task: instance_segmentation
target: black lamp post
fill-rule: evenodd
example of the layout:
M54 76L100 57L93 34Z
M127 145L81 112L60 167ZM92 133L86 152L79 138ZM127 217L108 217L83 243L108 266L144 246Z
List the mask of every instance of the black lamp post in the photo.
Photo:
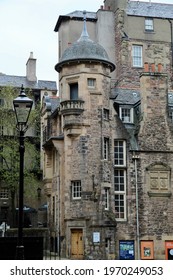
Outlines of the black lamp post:
M24 182L24 153L25 149L24 144L24 135L28 127L27 124L31 109L34 101L27 97L24 90L23 86L22 84L21 90L19 96L15 99L13 100L13 104L16 117L17 123L16 127L19 132L19 145L20 161L19 182L19 202L18 223L18 237L16 251L16 259L20 260L24 259L24 255L23 234L23 202Z

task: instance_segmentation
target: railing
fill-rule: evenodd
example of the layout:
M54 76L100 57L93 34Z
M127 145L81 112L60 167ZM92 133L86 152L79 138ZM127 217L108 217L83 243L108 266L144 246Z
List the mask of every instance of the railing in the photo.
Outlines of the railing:
M81 114L81 113L84 109L84 101L82 100L65 100L60 103L60 110L63 115L76 114Z

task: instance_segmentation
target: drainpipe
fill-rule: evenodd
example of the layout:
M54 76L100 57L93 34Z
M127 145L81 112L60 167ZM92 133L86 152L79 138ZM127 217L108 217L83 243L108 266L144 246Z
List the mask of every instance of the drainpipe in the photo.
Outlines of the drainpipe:
M133 161L134 159L135 176L135 182L136 198L136 233L137 249L137 259L140 260L140 240L139 223L139 209L138 192L138 182L137 165L137 161L139 160L139 156L134 153L132 157Z

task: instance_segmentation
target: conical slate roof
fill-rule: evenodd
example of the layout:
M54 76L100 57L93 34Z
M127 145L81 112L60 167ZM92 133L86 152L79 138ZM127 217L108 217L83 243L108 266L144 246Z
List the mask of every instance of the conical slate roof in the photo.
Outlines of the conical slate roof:
M91 40L89 37L86 26L86 12L84 12L84 24L82 33L78 41L77 41L70 46L72 47L67 48L64 52L58 64L56 64L55 68L58 73L59 71L60 73L61 67L67 63L78 61L76 62L86 61L95 62L99 62L108 65L112 72L115 68L115 65L110 61L107 53L103 47L97 43Z

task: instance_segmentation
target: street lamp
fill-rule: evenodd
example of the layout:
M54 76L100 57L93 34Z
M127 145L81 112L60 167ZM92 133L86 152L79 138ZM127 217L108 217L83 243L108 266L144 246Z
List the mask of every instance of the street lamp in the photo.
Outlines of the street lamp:
M24 144L24 135L28 127L27 124L31 109L34 101L27 97L24 90L23 86L22 84L21 90L19 96L15 99L13 101L13 105L17 122L17 123L16 127L19 132L19 145L20 161L19 182L19 202L18 223L18 237L16 251L16 259L20 260L25 258L24 257L24 253L23 236L23 202L24 182L24 153L25 149Z

